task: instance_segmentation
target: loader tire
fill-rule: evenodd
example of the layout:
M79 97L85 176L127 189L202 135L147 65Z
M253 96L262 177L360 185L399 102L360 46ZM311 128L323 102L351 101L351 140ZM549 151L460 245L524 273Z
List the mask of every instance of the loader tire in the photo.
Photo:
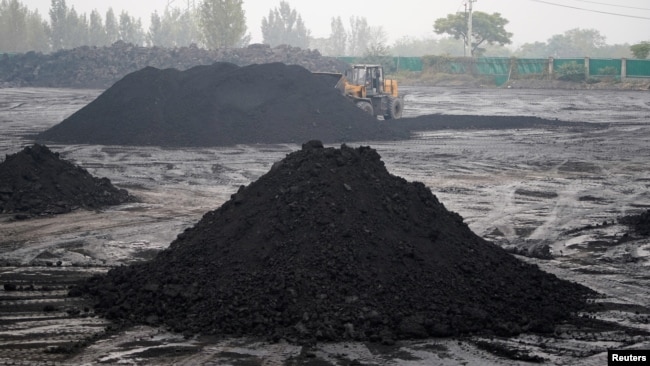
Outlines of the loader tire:
M388 108L387 112L384 116L384 119L388 120L391 119L398 119L402 117L403 107L402 101L400 98L396 98L390 97L388 103Z
M365 112L371 115L372 116L374 115L374 111L372 105L368 102L362 101L358 101L360 102L356 102L356 106Z

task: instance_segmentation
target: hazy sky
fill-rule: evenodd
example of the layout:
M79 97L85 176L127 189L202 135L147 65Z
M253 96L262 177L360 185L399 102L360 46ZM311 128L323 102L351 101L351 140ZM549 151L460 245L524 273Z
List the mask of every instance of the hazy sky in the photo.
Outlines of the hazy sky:
M490 13L498 12L510 22L505 28L513 34L513 47L537 41L545 42L552 36L575 28L599 30L609 44L636 43L650 40L650 0L476 0L473 5L475 11ZM288 0L292 8L297 10L314 37L328 37L332 17L340 16L347 28L350 16L361 16L366 18L370 26L382 26L391 42L404 36L421 37L441 37L433 33L434 20L465 9L466 0L379 0L375 1L325 0ZM103 16L110 5L118 16L122 10L127 10L131 16L139 17L148 28L151 13L157 9L161 14L167 4L184 8L193 1L198 4L201 0L149 0L145 1L123 0L100 1L96 0L66 0L68 7L74 6L78 13L89 13L96 8ZM281 0L243 0L244 8L246 13L248 30L254 42L262 42L260 27L262 18L268 16L269 10L278 6ZM37 9L45 19L49 19L48 11L52 0L21 0L23 4L32 9Z

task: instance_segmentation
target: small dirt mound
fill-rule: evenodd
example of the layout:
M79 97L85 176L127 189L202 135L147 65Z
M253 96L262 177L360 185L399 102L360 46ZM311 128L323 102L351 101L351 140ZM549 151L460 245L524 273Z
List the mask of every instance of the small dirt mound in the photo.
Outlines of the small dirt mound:
M365 113L351 103L324 79L299 66L274 63L241 67L228 63L216 63L210 66L198 66L185 71L148 67L128 75L107 90L95 100L57 125L37 136L37 140L67 143L178 146L215 146L262 143L295 143L317 138L327 142L360 141L409 137L408 132L396 132Z
M348 339L390 342L399 339L481 332L509 335L525 331L548 331L583 306L585 297L593 295L590 289L560 279L518 259L474 234L458 214L448 211L424 184L407 181L388 172L376 151L368 147L323 148L320 142L312 141L273 166L269 172L248 186L243 187L218 209L207 213L194 227L186 230L151 262L111 269L106 276L95 276L72 293L94 295L97 311L109 318L127 325L137 323L168 326L175 331L191 334L250 335L295 341L336 341Z
M66 213L78 208L95 209L110 205L115 205L134 200L126 190L115 188L107 178L96 178L84 169L60 158L58 153L54 153L46 146L36 144L15 154L7 155L5 161L0 164L0 212L15 214L19 218Z

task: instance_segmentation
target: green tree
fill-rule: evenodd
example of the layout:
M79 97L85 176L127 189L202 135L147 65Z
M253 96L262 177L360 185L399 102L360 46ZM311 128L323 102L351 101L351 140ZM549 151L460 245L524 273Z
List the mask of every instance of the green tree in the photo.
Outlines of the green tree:
M396 65L392 56L390 47L386 46L384 42L371 42L366 50L362 59L361 60L362 63L373 64L381 64L386 72L396 72Z
M67 46L68 34L67 20L68 8L65 0L52 0L50 10L49 8L50 22L50 35L51 45L53 50L59 50L64 48Z
M330 38L321 37L315 38L310 36L309 44L309 48L313 50L318 50L322 55L327 56L341 56L336 54L331 53L332 51L331 45Z
M464 45L460 43L452 37L444 37L439 39L431 38L427 38L415 39L407 36L397 40L391 48L393 55L397 56L414 57L420 57L428 55L437 55L456 56L461 57L464 53Z
M101 46L105 46L109 44L105 26L101 16L97 10L93 10L90 15L89 26L89 33L88 37L89 45Z
M215 49L229 47L240 47L250 42L250 36L245 34L247 30L245 13L242 6L242 0L206 0L200 5L199 20L199 25L203 41L208 49Z
M157 46L166 47L167 37L163 28L162 19L156 10L151 14L150 21L150 26L147 35L148 42L153 46Z
M68 12L65 19L66 25L66 38L64 43L67 49L89 44L89 28L88 21L85 14L78 14L73 6Z
M630 44L615 44L613 45L605 45L596 49L592 56L592 57L607 58L626 58L630 56Z
M650 42L645 41L638 44L632 45L630 48L630 50L636 59L646 59L650 53Z
M387 45L388 39L387 34L382 26L369 26L368 41L368 45L364 54L367 53L370 49L374 50L383 49L388 50L391 48Z
M180 11L180 9L173 9L170 13L163 18L163 26L167 31L169 39L168 41L172 47L181 46L187 46L198 41L198 37L200 33L197 22L198 16L196 11L192 9L188 9L187 11Z
M144 45L145 36L142 29L142 25L141 20L129 15L126 11L122 11L119 18L119 36L121 40L125 42L130 43L137 45Z
M283 44L303 48L309 47L309 42L310 32L306 27L300 15L296 10L291 8L289 4L285 1L281 1L279 6L269 11L269 16L262 19L262 27L263 42L273 47Z
M331 19L331 31L329 39L329 48L327 52L329 55L336 56L342 56L346 55L347 41L347 34L341 18L340 16Z
M585 71L585 66L574 61L563 64L557 68L556 72L559 76L558 79L566 81L580 82L586 79Z
M455 38L451 37L444 37L438 41L438 45L436 54L454 56L464 56L465 52L465 45L458 42Z
M621 58L629 57L630 46L626 44L610 45L606 44L605 39L597 30L588 30L574 29L561 34L554 35L545 42L526 43L519 47L514 54L516 57L525 58L534 58L555 57L559 58L578 57Z
M516 57L525 58L542 58L549 57L548 47L545 42L536 42L532 43L526 43L520 46L515 52Z
M120 39L120 34L119 23L112 8L108 8L105 18L105 26L107 41L108 44L112 44Z
M48 49L47 28L46 24L37 12L33 12L17 0L2 0L0 3L0 52L25 52L31 50L45 51Z
M68 49L76 47L88 43L89 25L85 14L79 15L73 7L69 8L64 0L52 0L49 12L50 16L50 40L53 50Z
M185 12L178 8L174 8L166 7L162 17L155 11L151 16L150 28L147 37L150 44L163 47L170 47L187 46L196 42L199 32L197 21L197 13L195 9L187 9Z
M472 49L470 54L474 54L484 43L491 45L497 44L503 46L511 43L512 33L507 32L504 27L510 22L502 17L500 13L487 14L487 13L478 11L473 12L472 23ZM464 13L451 14L446 17L437 19L434 24L434 31L438 34L448 34L452 36L456 39L463 39L466 44L468 29L468 15Z
M410 36L404 36L394 42L391 48L393 56L410 57L420 57L425 55L438 54L437 50L438 46L438 41L433 38L421 38L417 39Z
M350 17L350 29L348 33L349 47L348 46L349 56L360 56L364 54L368 48L371 36L370 33L370 27L365 17L352 16L354 17Z
M582 29L576 28L559 35L555 35L550 38L547 43L547 48L548 56L559 57L578 57L592 56L596 53L598 49L606 45L605 38L596 29Z
M485 57L512 57L513 53L511 49L505 46L498 45L494 44L496 45L488 45L482 49L482 51L481 55Z
M49 25L41 16L37 11L29 11L27 16L26 25L26 36L25 51L32 50L37 51L48 52L50 49L50 42L48 34L49 32Z
M20 3L16 0L6 1L8 0L2 0L0 3L0 51L7 52L19 52L22 48L21 44L25 41L24 36L27 25L27 9Z

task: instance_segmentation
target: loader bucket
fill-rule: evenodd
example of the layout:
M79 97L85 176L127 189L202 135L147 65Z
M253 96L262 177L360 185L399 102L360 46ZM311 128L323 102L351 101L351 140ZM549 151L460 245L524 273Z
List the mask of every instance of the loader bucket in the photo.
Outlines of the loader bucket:
M338 89L343 93L345 92L345 82L343 74L339 73L316 72L312 73L319 78L328 85L333 86Z

